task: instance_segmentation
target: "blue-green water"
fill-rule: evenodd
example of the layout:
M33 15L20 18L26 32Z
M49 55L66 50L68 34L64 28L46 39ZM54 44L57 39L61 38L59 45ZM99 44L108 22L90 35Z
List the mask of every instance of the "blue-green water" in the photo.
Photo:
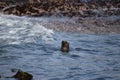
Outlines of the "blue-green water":
M86 34L75 33L61 32L55 31L51 29L48 29L43 26L44 21L46 22L44 18L36 18L18 17L10 15L9 16L0 14L0 74L2 77L0 80L14 80L16 79L9 78L9 79L4 77L10 76L16 74L11 72L11 69L22 69L22 70L30 73L34 76L34 80L120 80L120 34L108 34L104 35ZM61 41L63 40L67 40L70 44L70 52L68 53L63 53L60 51Z

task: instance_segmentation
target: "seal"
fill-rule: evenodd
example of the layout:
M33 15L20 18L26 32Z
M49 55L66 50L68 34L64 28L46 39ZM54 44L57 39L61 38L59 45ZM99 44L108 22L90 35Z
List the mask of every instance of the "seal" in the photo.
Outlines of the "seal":
M64 52L69 52L69 43L66 41L62 41L61 44L61 51Z

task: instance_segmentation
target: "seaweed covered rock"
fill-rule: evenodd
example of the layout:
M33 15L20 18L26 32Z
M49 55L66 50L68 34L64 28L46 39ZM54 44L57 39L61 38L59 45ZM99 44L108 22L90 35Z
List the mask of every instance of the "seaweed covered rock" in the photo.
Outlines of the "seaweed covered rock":
M66 41L62 41L61 44L61 51L64 52L69 52L69 43Z
M33 78L32 74L26 73L28 72L23 72L22 70L18 70L18 72L13 76L11 77L13 78L17 78L19 80L32 80Z

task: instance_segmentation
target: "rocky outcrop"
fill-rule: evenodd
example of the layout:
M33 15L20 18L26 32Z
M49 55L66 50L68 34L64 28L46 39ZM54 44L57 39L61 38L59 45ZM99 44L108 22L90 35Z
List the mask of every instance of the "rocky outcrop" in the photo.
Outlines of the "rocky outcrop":
M32 74L25 72L19 69L16 74L10 77L4 77L7 78L14 78L18 80L32 80L33 78ZM16 69L12 69L12 72L16 72Z
M15 4L13 5L17 4L28 3L30 1L28 0L0 0L0 2L5 2L5 3L10 5Z
M46 16L53 15L60 15L61 14L67 16L65 15L71 16L75 16L76 15L76 11L75 7L71 6L73 5L62 4L64 3L50 2L52 3L47 2L45 3L33 3L25 4L21 5L11 6L8 8L4 8L3 11L5 14L11 14L25 16L23 15L27 15L30 16L28 15L33 16L43 16L48 15ZM85 10L88 8L86 7L85 7L80 4L79 6L81 6L81 10ZM85 8L82 8L83 7Z
M84 17L99 16L103 16L116 15L120 15L120 8L119 10L120 5L119 3L103 1L96 0L95 2L87 3L88 2L84 3L83 3L78 0L29 0L29 3L21 4L16 4L18 5L8 7L3 9L3 13L8 14L12 14L20 16L48 16L54 15L55 16L67 16L71 17L75 16L80 17ZM117 9L114 9L115 8Z
M18 72L13 76L11 77L13 78L17 78L19 80L32 80L33 76L30 74L26 72L24 72L20 70L18 70Z
M9 6L14 5L20 4L24 4L30 2L27 0L0 0L0 9L2 9Z
M64 52L69 52L69 43L66 41L62 41L61 44L61 51Z

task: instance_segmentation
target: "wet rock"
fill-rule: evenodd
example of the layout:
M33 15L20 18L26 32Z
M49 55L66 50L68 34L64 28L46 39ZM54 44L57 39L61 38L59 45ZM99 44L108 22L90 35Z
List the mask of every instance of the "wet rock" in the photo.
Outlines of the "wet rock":
M13 4L11 5L16 4L20 4L29 2L29 0L0 0L1 2L5 2L6 4L10 5Z
M3 8L3 12L6 14L12 14L10 13L14 12L14 7L15 9L16 5L13 5Z
M0 2L0 9L1 9L7 6L8 5L4 2Z
M11 77L13 78L17 78L19 80L32 80L33 76L30 74L26 72L21 71L23 70L18 70L18 72L13 76Z
M118 5L117 3L117 8L120 8L120 2Z
M105 14L103 15L109 15L107 14L112 15L120 15L118 10L114 11L115 10L111 11L110 11L112 7L119 7L120 4L118 3L117 2L115 6L113 2L110 2L97 0L93 2L87 3L88 2L84 3L83 3L78 0L29 0L29 3L22 4L18 4L16 5L11 7L11 4L9 8L5 8L3 9L3 13L8 14L12 14L20 16L27 16L25 15L30 16L49 16L53 15L58 16L60 15L72 17L85 17L83 18L87 17L98 16L99 14L95 12L94 11L94 10L98 10L102 12L103 13ZM100 16L102 16L101 14Z
M61 46L61 51L64 52L69 52L69 43L66 41L62 41Z
M18 69L13 69L15 68L11 69L11 73L12 71L13 73L18 71Z

